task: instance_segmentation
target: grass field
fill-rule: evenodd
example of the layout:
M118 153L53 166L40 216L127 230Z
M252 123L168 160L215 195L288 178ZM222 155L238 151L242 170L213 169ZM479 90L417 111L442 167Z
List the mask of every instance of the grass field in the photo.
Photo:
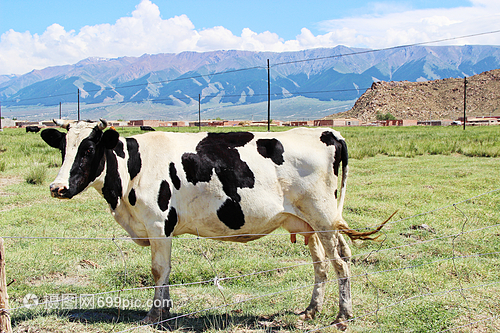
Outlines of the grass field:
M352 228L373 227L397 210L397 214L384 229L381 242L362 242L353 244L352 284L355 319L350 323L349 332L500 332L500 156L499 127L446 128L442 127L415 127L411 128L340 128L348 144L351 160L344 216ZM0 233L5 239L8 282L15 280L8 288L14 332L157 332L154 328L140 326L137 321L146 314L153 290L124 290L118 293L106 292L153 286L150 270L150 250L123 239L129 236L113 219L104 200L93 188L70 200L56 200L49 196L48 185L56 176L60 163L60 153L46 145L38 134L26 133L20 129L5 129L0 134ZM327 327L337 313L337 285L332 268L324 310L311 322L300 322L294 312L303 310L309 302L314 279L310 256L301 238L293 245L287 232L281 229L267 237L247 244L228 243L183 236L174 238L172 259L171 290L174 316L186 316L169 322L167 329L178 332L266 332L283 331L299 332L317 329L322 332L336 331ZM55 302L28 309L23 306L23 297L33 293L41 300L56 301L62 297L96 293L93 304L78 301ZM138 129L118 129L123 136L139 133ZM220 291L213 283L215 275L222 280ZM183 285L201 281L212 281L204 284ZM122 307L114 300L120 298Z

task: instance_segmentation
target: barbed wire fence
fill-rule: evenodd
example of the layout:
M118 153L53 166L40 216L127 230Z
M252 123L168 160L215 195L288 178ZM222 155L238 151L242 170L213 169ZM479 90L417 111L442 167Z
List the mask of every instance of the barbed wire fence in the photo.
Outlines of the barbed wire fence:
M460 230L454 233L391 247L385 247L386 240L394 236L388 231L384 231L384 239L376 249L353 255L353 270L359 271L351 276L353 281L364 281L375 293L375 302L373 310L361 313L347 321L351 322L374 317L373 321L379 329L383 329L383 312L415 300L434 297L444 297L451 294L457 294L462 301L459 305L465 309L467 322L452 325L440 332L452 332L464 329L472 329L479 323L492 322L499 318L500 306L493 307L485 318L473 318L473 306L467 293L475 290L499 287L500 279L481 283L467 286L457 264L461 260L476 258L498 257L499 251L473 253L466 255L457 255L460 240L473 233L491 231L500 228L500 223L474 228L470 227L471 215L460 209L461 205L483 196L497 195L500 189L496 189L461 201L397 220L388 222L387 226L409 222L414 219L451 208L459 217L461 224ZM301 263L232 276L224 276L218 272L217 268L203 250L206 239L201 237L174 237L176 242L197 241L203 257L210 265L213 277L207 280L169 285L170 288L189 287L200 285L212 285L221 296L221 304L182 314L148 325L138 325L118 332L127 332L150 326L167 324L183 318L228 308L238 304L250 302L305 289L312 288L315 284L308 283L279 291L251 296L234 301L225 296L224 282L293 269L303 266L312 266L314 262ZM401 267L376 270L362 263L382 253L411 249L424 244L440 243L444 241L451 251L451 256L416 264L407 262ZM418 282L415 270L421 267L432 267L450 261L456 287L436 292L426 291ZM413 281L407 281L417 286L419 293L404 295L391 302L381 299L388 292L375 280L379 275L409 271ZM123 262L123 281L127 280L127 259L118 241L134 241L131 237L67 237L19 236L2 235L3 239L22 239L30 241L55 240L112 242L117 249ZM28 310L33 310L52 305L78 301L86 297L117 295L131 291L154 290L157 286L143 286L145 287L126 288L91 294L63 297L35 304ZM370 87L361 87L354 89L341 89L318 91L299 91L276 94L272 96L283 98L306 94L329 94L365 90ZM227 72L206 74L211 76L250 70L265 70L264 65ZM20 305L9 309L0 309L0 311L6 311L12 315L26 310L26 306ZM300 62L321 60L325 57L273 64L273 66L281 66ZM334 325L327 325L306 330L310 332L322 331ZM275 232L267 237L288 237L289 233ZM69 94L63 94L38 98L48 98L63 97ZM393 47L388 49L402 48L426 43ZM336 55L331 57L351 56L359 53ZM261 98L268 94L254 94L255 98ZM265 236L262 234L246 234L241 236ZM174 81L169 80L149 83L158 84ZM335 284L338 280L334 278L326 282ZM200 76L182 78L182 80L191 80ZM229 95L225 97L238 98L242 95ZM215 96L207 93L203 98L210 98ZM499 29L488 33L500 33ZM377 52L384 49L361 52ZM155 103L162 100L150 100ZM222 239L226 236L222 236L214 239ZM125 102L114 102L118 105ZM193 101L191 97L185 101ZM91 106L92 102L85 105ZM468 36L455 37L463 38Z
M473 329L474 325L487 322L492 322L500 316L500 307L494 304L486 318L474 318L472 309L467 293L475 290L493 288L500 286L500 279L495 279L483 283L479 283L466 286L457 265L459 260L498 257L500 251L459 255L457 239L479 232L493 231L500 228L500 223L470 229L471 216L463 210L459 206L485 196L497 195L500 188L471 197L464 200L387 223L394 225L409 221L447 209L452 209L462 220L460 230L454 233L438 236L401 245L389 247L384 247L387 239L394 236L388 230L384 234L384 238L378 247L372 250L352 255L351 260L355 263L353 269L362 271L351 275L352 281L360 281L365 279L370 287L375 290L376 298L375 309L359 314L346 321L349 322L374 317L373 321L380 328L384 328L381 319L384 311L418 299L434 297L444 297L450 294L458 294L463 301L456 306L462 306L465 310L468 322L449 327L439 332L451 332L463 329ZM127 332L151 326L168 324L180 319L230 307L239 304L289 293L313 287L315 285L308 283L279 291L257 295L231 301L224 295L224 282L293 269L303 266L312 266L314 262L299 263L270 269L232 276L220 276L210 258L205 254L204 247L209 245L201 244L208 238L199 237L173 237L177 241L186 241L197 242L205 260L209 262L213 275L212 279L187 283L171 284L169 288L184 287L190 287L198 285L212 285L222 296L222 304L209 307L168 318L152 324L134 326L117 332ZM456 287L436 292L424 292L423 288L418 288L420 293L399 296L396 301L389 303L379 301L379 293L389 293L371 279L384 274L410 271L414 279L413 284L418 284L413 271L417 268L428 267L434 267L447 262L452 262L451 270L456 282ZM442 246L446 245L450 247L452 252L451 256L415 264L410 263L400 267L375 270L363 265L369 258L383 253L398 251L432 243ZM55 304L64 302L73 304L83 298L100 296L119 295L124 292L150 290L162 287L152 286L131 288L124 288L91 294L71 295L34 304L22 305L8 309L0 309L12 315L27 308L34 311L39 307L49 308ZM117 241L133 241L128 237L103 237L99 238L85 237L57 237L17 236L2 235L3 239L23 239L31 241L44 240L59 240L112 242L117 248L123 260L125 277L127 271L126 258ZM334 324L308 329L307 332L316 332L335 326ZM276 232L269 235L271 237L289 237L289 232ZM327 280L327 283L337 283L337 278ZM245 234L244 236L263 236L263 234Z

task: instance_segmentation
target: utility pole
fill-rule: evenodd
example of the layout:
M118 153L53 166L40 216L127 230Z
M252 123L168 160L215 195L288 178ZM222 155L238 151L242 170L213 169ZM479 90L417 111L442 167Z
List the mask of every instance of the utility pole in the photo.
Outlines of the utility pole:
M61 111L62 107L61 106L61 101L59 104L59 119L62 119Z
M77 118L78 122L80 119L80 89L78 89L78 105Z
M201 96L199 93L198 99L199 105L198 109L199 123L199 131L201 131Z
M267 59L267 63L268 81L268 132L270 132L270 121L271 123L270 114L270 106L271 108L270 99L270 70L269 59Z
M2 126L2 121L1 118L2 120L1 113L1 101L0 104L0 132L3 131Z
M463 116L463 130L465 130L466 122L466 105L467 87L467 79L468 78L464 77L464 99Z

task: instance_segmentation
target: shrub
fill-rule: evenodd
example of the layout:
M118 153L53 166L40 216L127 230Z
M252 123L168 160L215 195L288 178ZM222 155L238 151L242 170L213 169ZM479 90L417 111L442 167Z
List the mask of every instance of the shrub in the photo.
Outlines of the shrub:
M46 177L47 171L47 170L46 166L42 165L35 165L29 169L28 173L25 178L25 181L29 184L38 185L42 184Z
M394 116L390 113L382 114L379 112L377 112L376 117L377 120L394 120L397 118Z

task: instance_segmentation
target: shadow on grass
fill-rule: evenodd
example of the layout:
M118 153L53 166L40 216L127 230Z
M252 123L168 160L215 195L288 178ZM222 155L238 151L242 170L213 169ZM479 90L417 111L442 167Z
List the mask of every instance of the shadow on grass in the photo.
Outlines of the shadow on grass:
M154 329L166 331L176 331L203 332L207 330L221 330L239 327L249 330L270 331L288 331L298 329L296 320L294 324L281 319L285 315L296 315L292 312L284 312L268 315L256 316L243 314L236 310L226 314L204 314L200 313L166 321L160 324L154 325L149 325ZM130 328L139 327L143 325L140 321L146 316L147 311L137 310L125 310L114 308L101 308L84 310L77 309L73 310L61 310L51 313L63 318L68 318L68 321L82 323L88 325L96 325L105 323L112 324L117 323L126 324L130 324ZM12 318L13 328L27 319L33 319L33 317L48 315L46 313L40 313L26 316L18 316ZM178 317L184 315L181 313L171 313L170 318Z

